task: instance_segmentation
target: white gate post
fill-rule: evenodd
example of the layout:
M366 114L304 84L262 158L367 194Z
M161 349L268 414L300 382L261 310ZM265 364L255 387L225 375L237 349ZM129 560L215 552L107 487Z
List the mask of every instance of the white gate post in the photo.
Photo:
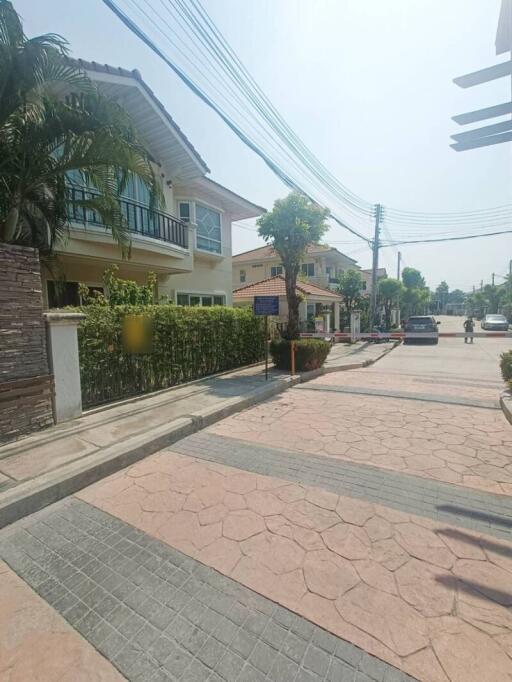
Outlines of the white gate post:
M53 400L53 410L55 423L67 421L81 416L82 410L77 329L78 325L85 315L78 313L56 312L49 312L44 314L47 327L47 339L49 366L54 381Z
M352 311L350 318L350 324L351 342L353 343L359 339L360 331L360 312L356 311Z

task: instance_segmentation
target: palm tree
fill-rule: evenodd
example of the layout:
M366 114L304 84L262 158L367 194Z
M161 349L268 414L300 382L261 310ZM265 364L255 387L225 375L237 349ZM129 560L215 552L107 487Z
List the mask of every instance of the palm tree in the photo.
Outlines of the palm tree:
M119 244L125 248L129 245L129 230L118 201L128 181L137 175L149 190L152 202L161 203L163 196L148 155L126 112L115 102L101 95L86 75L68 58L67 42L58 35L48 34L31 38L26 37L19 17L9 0L0 0L0 241L36 246L44 253L50 253L67 232L68 186L72 178L95 189L90 198L79 202L84 208L96 211Z

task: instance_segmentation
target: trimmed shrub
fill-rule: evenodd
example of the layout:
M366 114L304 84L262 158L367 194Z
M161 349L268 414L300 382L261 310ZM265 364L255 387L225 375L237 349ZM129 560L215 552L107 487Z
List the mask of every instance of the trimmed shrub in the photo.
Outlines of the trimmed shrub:
M80 309L87 317L79 325L78 335L83 406L91 406L154 391L213 374L257 362L264 359L263 318L255 317L251 310L223 307L184 307L172 305L122 306L89 305ZM142 352L129 352L123 333L127 319L142 318L141 328L150 332L147 342L140 345Z
M512 350L501 354L500 365L502 376L505 382L509 383L510 388L512 388Z
M331 347L329 343L320 339L303 339L295 341L295 366L297 371L305 371L320 368L324 363L330 351ZM279 339L271 342L270 347L270 354L275 365L278 369L291 370L291 341L286 339Z

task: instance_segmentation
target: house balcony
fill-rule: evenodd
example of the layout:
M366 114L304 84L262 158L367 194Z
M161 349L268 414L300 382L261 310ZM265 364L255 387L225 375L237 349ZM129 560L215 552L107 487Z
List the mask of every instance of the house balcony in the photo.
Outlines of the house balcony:
M130 232L134 235L159 241L169 245L177 246L188 251L188 227L179 219L165 212L150 208L146 205L131 199L121 198L119 202L122 213L127 223ZM98 193L88 188L69 186L68 191L68 218L71 224L78 224L82 226L105 227L101 217L96 211L83 207L80 203L97 197Z
M326 274L322 275L311 276L307 278L310 282L318 286L335 291L337 290L339 284L338 279Z

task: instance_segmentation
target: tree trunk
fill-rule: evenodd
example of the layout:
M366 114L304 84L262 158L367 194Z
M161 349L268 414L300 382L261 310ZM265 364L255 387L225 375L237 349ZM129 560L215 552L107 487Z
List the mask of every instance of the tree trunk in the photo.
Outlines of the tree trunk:
M287 337L292 340L299 338L299 300L296 293L297 272L294 271L290 272L285 269L285 276L286 292L288 308L288 320Z
M391 328L391 310L392 302L390 301L385 303L385 312L386 330L390 330Z

